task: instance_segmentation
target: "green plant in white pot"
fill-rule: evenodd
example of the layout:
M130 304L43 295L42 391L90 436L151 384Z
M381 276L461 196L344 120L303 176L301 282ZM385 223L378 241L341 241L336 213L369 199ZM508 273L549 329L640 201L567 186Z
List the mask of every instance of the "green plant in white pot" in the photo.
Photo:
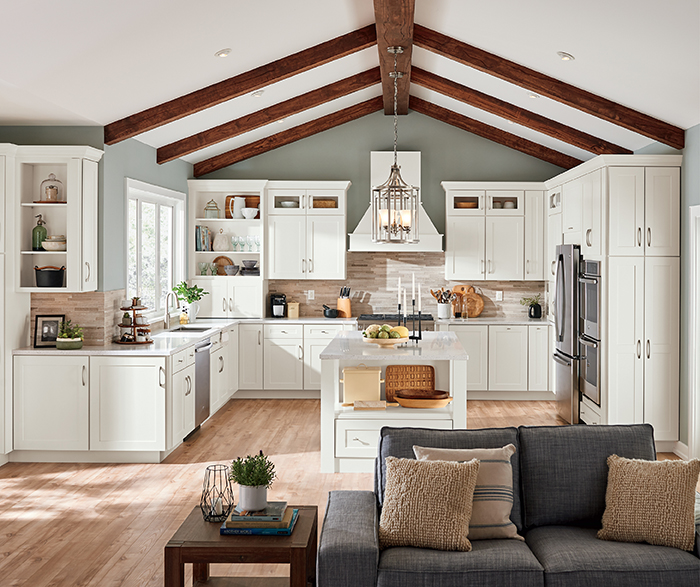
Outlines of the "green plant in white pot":
M261 450L259 454L253 456L249 455L244 458L239 457L232 462L230 469L230 479L239 485L239 502L237 507L238 511L258 511L267 508L267 491L276 476L273 463Z
M172 290L177 296L182 303L181 305L182 309L180 319L181 324L195 321L196 315L199 308L198 302L204 296L210 293L195 285L189 287L186 282L182 281L173 287Z
M82 348L84 335L83 334L83 329L77 324L72 324L71 320L63 321L59 327L56 343L56 348L60 350L74 350Z

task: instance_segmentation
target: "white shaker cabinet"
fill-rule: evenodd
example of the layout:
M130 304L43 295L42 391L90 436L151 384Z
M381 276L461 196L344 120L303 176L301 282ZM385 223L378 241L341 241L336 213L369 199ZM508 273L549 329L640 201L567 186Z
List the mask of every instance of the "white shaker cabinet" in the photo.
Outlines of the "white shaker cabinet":
M210 413L214 413L230 398L230 386L228 381L229 377L230 367L228 363L229 354L228 349L228 334L222 334L222 340L214 344L210 352Z
M609 256L638 256L643 255L644 209L644 169L640 167L610 167L608 171L609 213Z
M542 191L529 190L525 192L525 217L524 240L524 256L525 260L524 275L524 280L544 280L545 259L544 242L545 229L544 196Z
M604 254L603 245L604 241L603 228L603 216L602 181L603 171L599 169L581 178L582 188L582 212L581 253L584 258L599 258Z
M268 279L302 279L306 277L307 264L306 251L306 226L305 217L294 214L276 215L270 214L268 218Z
M239 354L238 377L238 388L246 390L258 390L263 389L263 329L262 324L239 324Z
M254 277L215 277L213 278L195 278L190 280L191 285L197 285L210 293L198 301L199 309L197 316L205 318L263 317L263 309L262 282Z
M489 390L498 391L526 391L528 387L528 326L510 326L490 325L489 330Z
M173 374L172 379L170 448L174 447L180 444L185 437L195 428L195 368L193 364Z
M486 280L523 280L524 251L524 218L515 216L501 217L490 217L486 216Z
M303 338L304 343L303 352L304 373L303 374L303 390L321 390L321 362L319 355L336 335L339 332L345 329L350 329L351 325L333 324L308 324L304 325Z
M533 325L528 326L528 336L529 340L528 349L528 391L548 391L549 341L549 327L545 324L535 326Z
M454 332L457 337L469 356L467 374L467 391L473 391L489 390L488 372L489 352L489 325L470 325L450 324L448 330Z
M583 187L583 182L580 177L564 184L562 188L562 210L563 234L573 234L580 235L582 226L582 209Z
M14 450L89 450L88 410L89 402L89 368L87 356L18 356L14 357Z
M263 383L264 389L277 390L298 390L303 389L304 356L303 339L303 326L299 324L288 324L283 325L264 325L264 351L263 368L264 372Z
M483 217L473 216L448 216L446 230L446 279L450 280L457 279L463 279L484 280L486 268L485 261L485 221Z
M92 356L90 360L90 450L130 450L165 451L165 405L166 377L164 357L138 357Z
M346 222L345 215L309 215L306 219L306 252L308 257L307 270L307 278L312 279L344 279L346 275Z

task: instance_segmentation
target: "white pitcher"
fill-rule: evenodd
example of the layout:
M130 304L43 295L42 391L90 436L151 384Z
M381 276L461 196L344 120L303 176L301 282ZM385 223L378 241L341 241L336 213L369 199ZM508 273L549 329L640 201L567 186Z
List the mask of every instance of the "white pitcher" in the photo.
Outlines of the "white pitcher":
M242 210L245 206L245 197L234 197L233 200L233 206L232 217L238 219L242 219L243 217Z

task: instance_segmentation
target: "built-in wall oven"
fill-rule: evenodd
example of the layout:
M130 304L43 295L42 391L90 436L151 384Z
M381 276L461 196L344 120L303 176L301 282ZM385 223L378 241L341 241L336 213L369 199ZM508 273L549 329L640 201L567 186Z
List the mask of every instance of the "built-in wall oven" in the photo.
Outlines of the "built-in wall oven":
M580 351L579 376L579 391L599 406L601 402L600 391L600 350L601 343L600 326L601 304L601 265L600 261L581 260L579 279L579 335Z

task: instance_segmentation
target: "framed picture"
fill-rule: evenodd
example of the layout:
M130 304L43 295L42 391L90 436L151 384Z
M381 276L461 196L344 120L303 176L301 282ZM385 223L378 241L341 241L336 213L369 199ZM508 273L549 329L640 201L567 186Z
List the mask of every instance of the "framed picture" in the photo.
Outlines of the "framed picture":
M47 347L56 347L56 342L58 335L60 326L65 320L65 315L36 315L35 320L34 343L34 348Z

